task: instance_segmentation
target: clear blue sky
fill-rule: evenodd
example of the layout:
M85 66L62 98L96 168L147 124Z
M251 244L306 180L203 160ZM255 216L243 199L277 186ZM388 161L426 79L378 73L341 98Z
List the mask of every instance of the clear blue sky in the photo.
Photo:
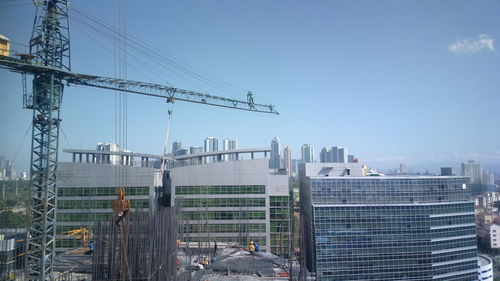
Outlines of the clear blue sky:
M247 90L253 90L256 102L273 103L281 114L277 116L249 113L178 103L173 106L172 140L181 140L184 146L200 146L206 136L237 138L241 147L268 147L273 136L279 136L283 143L292 147L295 159L300 157L300 146L305 143L314 144L317 155L323 146L344 145L365 163L383 169L406 163L410 168L421 169L457 164L468 159L481 161L492 170L500 172L500 122L498 114L500 106L500 64L498 46L500 35L500 1L422 1L280 1L128 1L128 33L174 57L242 89L229 94L244 99ZM65 90L62 114L62 127L68 140L61 136L60 147L92 149L98 141L114 141L115 124L114 117L115 98L113 93L80 87L70 87ZM165 133L167 106L163 100L129 96L128 122L128 148L138 152L160 153ZM0 155L12 158L29 125L31 112L22 108L21 75L0 70ZM70 23L72 44L72 71L114 77L114 56L79 30L76 23ZM31 34L34 10L31 5L8 7L0 2L0 32L15 42L27 44ZM145 77L141 73L150 62L138 63L129 58L128 78L163 83L167 82L174 86L202 91L208 89L212 94L229 95L226 87L221 92L196 83L195 79L178 77L166 69ZM114 1L72 1L73 6L110 24L114 22ZM28 169L30 143L27 137L14 163L18 171Z

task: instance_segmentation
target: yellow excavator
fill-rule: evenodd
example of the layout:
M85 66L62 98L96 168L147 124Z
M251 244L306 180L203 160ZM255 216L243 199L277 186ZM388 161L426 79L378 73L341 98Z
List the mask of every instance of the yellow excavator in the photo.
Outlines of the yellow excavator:
M65 238L73 237L77 239L81 239L82 241L82 247L72 250L69 252L76 254L90 254L92 253L94 249L93 245L92 238L93 235L91 231L83 227L80 227L80 228L63 232L63 234L67 234Z

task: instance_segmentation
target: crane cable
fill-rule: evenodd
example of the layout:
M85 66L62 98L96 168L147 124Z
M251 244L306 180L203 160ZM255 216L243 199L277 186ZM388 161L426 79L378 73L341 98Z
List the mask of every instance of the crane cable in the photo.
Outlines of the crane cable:
M163 158L161 164L161 171L162 181L163 179L163 175L167 167L167 160L166 156L168 151L168 145L170 133L171 125L171 116L173 111L169 109L167 110L168 115L167 128L166 133L164 146L163 153Z
M126 45L135 50L142 53L144 56L149 58L153 63L160 64L164 67L176 72L180 71L187 75L192 77L220 91L227 92L222 86L228 87L232 88L229 95L233 95L235 91L240 92L245 92L243 89L230 83L217 78L197 68L153 47L146 44L142 41L126 33L125 36L122 36ZM80 23L84 22L92 28L97 29L106 34L105 38L108 40L119 35L116 29L77 8L72 9L75 13L73 19L77 19Z
M32 127L32 123L30 122L28 127L15 153L12 159L12 165L14 165L14 163L20 150L20 149L24 142L29 132Z

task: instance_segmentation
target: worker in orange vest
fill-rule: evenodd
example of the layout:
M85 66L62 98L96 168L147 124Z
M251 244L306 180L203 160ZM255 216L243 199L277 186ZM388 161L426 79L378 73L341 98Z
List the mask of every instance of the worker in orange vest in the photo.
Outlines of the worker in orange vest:
M253 254L255 250L254 242L252 241L251 240L249 247L249 252Z

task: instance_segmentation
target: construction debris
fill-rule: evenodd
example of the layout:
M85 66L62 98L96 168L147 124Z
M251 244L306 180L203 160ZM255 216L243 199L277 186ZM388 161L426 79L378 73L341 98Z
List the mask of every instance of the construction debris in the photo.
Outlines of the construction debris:
M264 252L252 252L239 248L224 248L219 255L215 257L210 264L206 265L203 269L193 273L191 280L195 280L228 281L233 280L246 281L279 280L288 280L288 273L284 270L285 262L282 258L272 254ZM182 277L178 280L184 280Z

